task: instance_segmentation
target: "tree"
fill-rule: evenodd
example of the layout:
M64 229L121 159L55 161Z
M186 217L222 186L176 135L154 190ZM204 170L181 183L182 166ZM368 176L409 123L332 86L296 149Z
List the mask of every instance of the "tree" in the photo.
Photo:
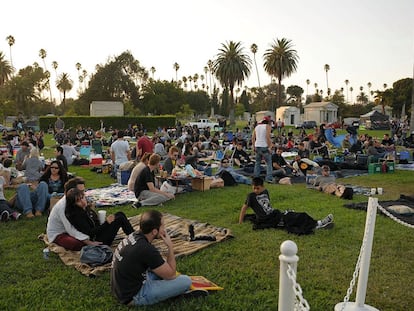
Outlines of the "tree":
M345 80L346 88L346 92L347 90L346 97L346 103L349 103L348 96L348 88L349 80L347 79Z
M62 73L58 78L56 82L56 86L59 90L59 91L63 93L62 107L62 111L63 113L65 112L66 92L69 92L73 87L73 82L70 78L69 74L67 73Z
M370 82L367 83L368 89L368 101L370 101L371 89L372 83Z
M13 68L9 62L5 59L5 54L4 56L3 52L0 52L0 87L6 83L11 77L13 72Z
M412 98L413 78L405 78L397 81L393 83L393 103L392 101L393 114L399 117L402 115L402 110L404 106L412 108L412 104L411 102Z
M178 71L180 67L178 63L176 61L173 65L174 71L175 69L176 77L176 82L178 82Z
M281 101L281 82L284 77L288 77L297 70L297 63L299 58L296 50L294 50L292 45L291 40L284 38L281 39L277 39L271 44L269 49L267 49L264 55L265 62L264 63L264 69L269 75L277 78L279 87L278 97L278 106L281 106L282 102ZM273 111L275 107L272 107L272 111Z
M13 69L12 53L12 47L15 43L15 38L11 35L10 35L6 37L7 42L8 42L10 54L10 64Z
M154 75L156 71L156 69L153 65L150 69L150 70L152 74L152 79L154 79Z
M328 77L328 72L330 69L330 68L329 64L325 64L324 67L324 69L326 73L326 77L327 93L329 97L329 92L330 94L329 90Z
M45 58L47 57L47 53L46 50L42 49L40 49L39 52L39 56L42 60L44 65L44 71L48 73L48 78L47 87L49 91L50 98L50 102L53 102L52 93L50 85L50 74L47 69Z
M349 89L351 94L351 104L353 101L353 96L352 95L353 89L352 85Z
M229 113L230 111L230 125L235 125L234 106L234 88L237 83L240 87L243 81L249 77L251 68L251 59L245 52L240 42L229 41L220 48L213 65L213 70L215 75L223 87L230 92Z
M294 85L292 85L287 88L286 93L290 96L287 100L288 103L291 102L301 110L302 110L302 96L304 92L304 91L300 86Z
M260 89L261 85L260 87L260 82L258 70L256 59L255 55L256 55L258 48L258 46L254 43L253 43L250 48L251 52L253 53L253 57L256 71L258 80L258 86Z

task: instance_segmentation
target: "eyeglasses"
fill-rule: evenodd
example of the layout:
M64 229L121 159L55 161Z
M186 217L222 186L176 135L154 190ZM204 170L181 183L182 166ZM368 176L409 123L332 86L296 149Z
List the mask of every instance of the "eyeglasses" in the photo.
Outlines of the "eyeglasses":
M59 169L59 167L55 166L51 166L51 169Z
M230 163L228 161L224 161L221 163L225 164Z
M178 154L173 154L174 157L178 157Z

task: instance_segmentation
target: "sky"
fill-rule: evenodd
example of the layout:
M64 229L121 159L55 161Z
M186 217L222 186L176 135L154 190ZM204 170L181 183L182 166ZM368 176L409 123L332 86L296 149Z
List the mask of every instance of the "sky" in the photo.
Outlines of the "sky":
M56 76L51 64L54 60L58 63L57 74L68 73L74 82L74 87L69 96L77 98L78 75L75 65L78 61L89 74L94 73L96 64L106 65L108 59L128 50L148 71L153 66L156 70L154 78L168 81L175 80L174 62L179 63L178 78L204 74L204 69L209 59L214 60L222 44L230 41L241 42L245 52L254 60L249 48L253 42L258 46L256 58L261 86L270 83L271 78L263 69L263 55L275 39L288 38L299 56L297 71L281 82L286 86L299 85L310 94L315 92L314 83L326 93L327 85L324 65L329 63L328 80L331 90L346 88L344 81L349 80L349 87L354 87L353 100L362 85L368 91L367 83L372 82L371 90L382 90L385 82L390 88L394 82L402 78L413 77L414 55L414 0L349 0L345 1L323 0L282 0L211 0L207 1L187 0L156 0L148 1L126 0L73 0L68 2L48 0L15 0L2 3L2 16L0 20L0 49L10 61L10 49L6 37L11 34L16 40L11 49L12 64L18 70L36 62L43 67L43 62L39 55L39 49L47 50L46 67L51 72L53 97L58 100L59 94L53 83ZM243 86L258 87L258 77L253 64L250 76ZM311 82L307 88L306 79Z

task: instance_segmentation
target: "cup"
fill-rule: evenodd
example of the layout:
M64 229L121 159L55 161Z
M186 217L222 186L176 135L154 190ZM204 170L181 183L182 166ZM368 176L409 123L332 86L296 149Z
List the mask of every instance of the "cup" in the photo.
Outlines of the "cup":
M105 222L106 218L106 211L104 210L99 210L98 213L98 217L100 224L103 224Z
M375 195L376 193L376 188L371 188L371 195Z
M379 187L378 186L377 191L378 195L382 195L383 193L383 188Z

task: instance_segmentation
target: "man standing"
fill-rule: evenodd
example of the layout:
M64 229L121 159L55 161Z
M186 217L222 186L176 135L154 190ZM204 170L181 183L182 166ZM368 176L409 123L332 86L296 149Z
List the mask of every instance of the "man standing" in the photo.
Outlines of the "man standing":
M151 210L142 214L140 222L140 231L132 233L119 244L113 256L113 266L111 272L111 286L112 292L121 303L130 306L150 305L184 293L189 290L191 283L191 279L185 275L177 275L176 264L172 242L164 226L162 215L159 211ZM152 245L153 239L162 239L167 247L168 253L165 261L157 248Z
M62 132L60 131L64 130L65 124L63 120L59 117L57 117L57 120L56 120L54 125L55 129L55 133Z
M271 128L269 124L271 120L270 116L265 116L262 122L255 127L252 137L252 144L254 149L255 155L254 177L260 177L261 159L264 158L266 165L266 182L273 183L272 172L272 165L271 152L272 148L271 135Z
M124 133L121 129L117 134L117 140L116 140L111 144L110 151L112 162L114 167L113 174L114 179L116 176L117 170L120 165L129 161L131 157L131 155L128 142L124 140Z
M162 191L155 187L155 180L153 171L159 166L160 158L159 154L152 154L149 159L148 166L144 168L135 183L134 188L135 195L138 200L133 206L137 208L143 206L158 205L171 199L175 198L174 194L167 192Z

